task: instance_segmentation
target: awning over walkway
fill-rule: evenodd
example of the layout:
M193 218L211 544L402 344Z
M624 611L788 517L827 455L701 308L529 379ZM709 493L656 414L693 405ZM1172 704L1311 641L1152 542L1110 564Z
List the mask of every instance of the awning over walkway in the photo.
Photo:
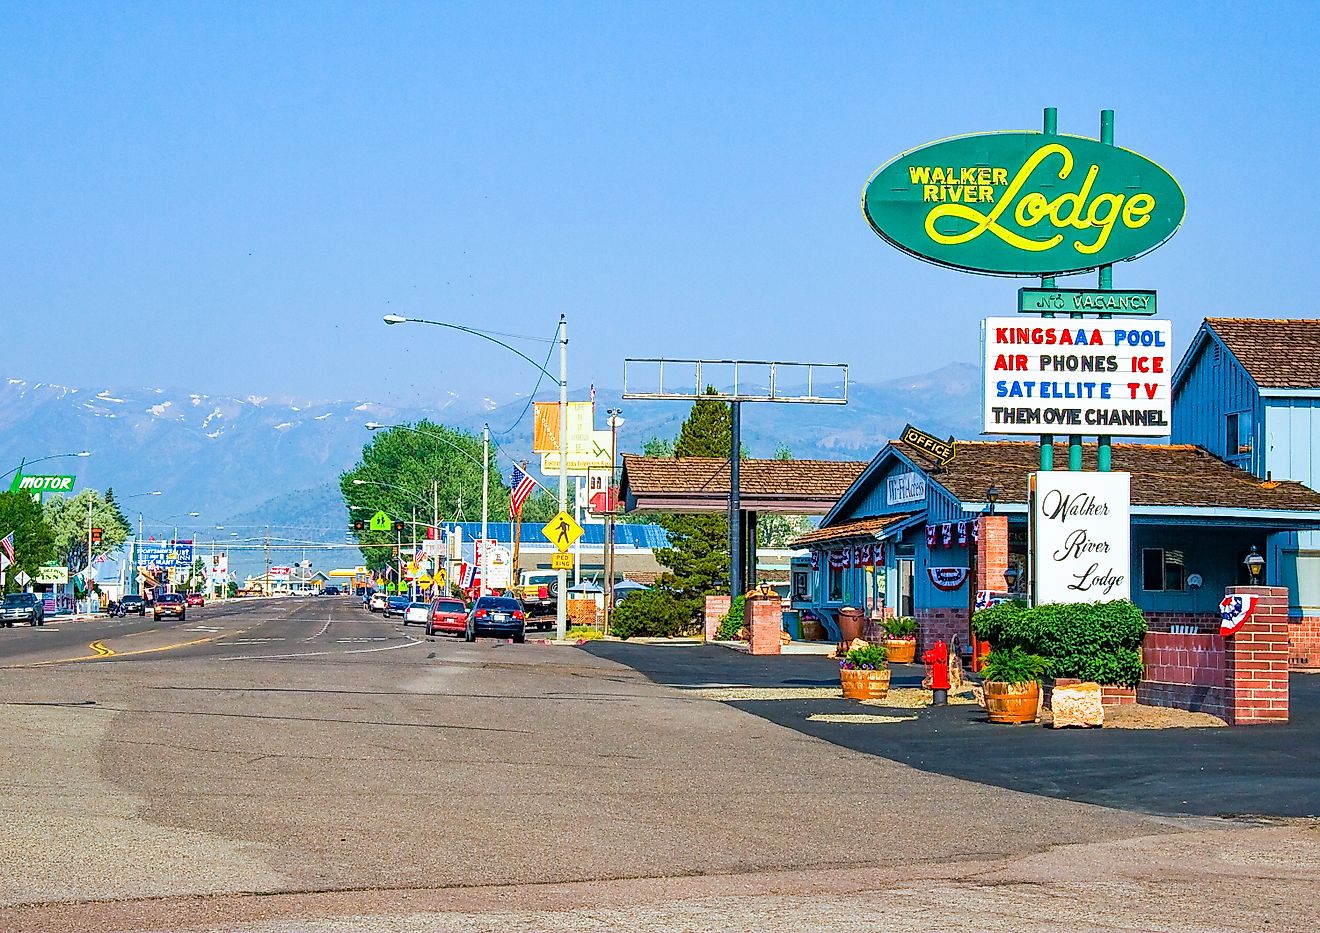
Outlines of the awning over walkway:
M620 495L626 511L693 513L698 512L723 512L728 508L730 463L721 458L624 456ZM742 509L749 512L824 515L861 474L867 463L852 461L742 459L739 464L739 487Z
M864 518L842 522L826 528L819 528L805 534L790 543L791 548L820 548L852 541L877 540L887 537L889 533L896 530L914 518L913 513L899 513L885 516Z

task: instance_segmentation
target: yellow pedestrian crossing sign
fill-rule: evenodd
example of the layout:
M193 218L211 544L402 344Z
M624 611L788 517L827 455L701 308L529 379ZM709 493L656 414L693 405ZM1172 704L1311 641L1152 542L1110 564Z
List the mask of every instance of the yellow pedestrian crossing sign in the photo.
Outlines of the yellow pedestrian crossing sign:
M584 533L582 526L566 511L561 511L548 523L542 529L542 535L562 553L568 550Z
M369 522L369 530L374 532L389 531L393 529L393 523L389 515L382 510L378 510L372 517Z

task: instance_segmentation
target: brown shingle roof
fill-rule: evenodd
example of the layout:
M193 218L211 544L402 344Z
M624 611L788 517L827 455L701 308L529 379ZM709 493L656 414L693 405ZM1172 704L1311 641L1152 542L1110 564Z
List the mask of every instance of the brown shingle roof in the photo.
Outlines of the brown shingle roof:
M910 517L911 513L903 513L876 517L864 518L838 523L827 528L819 528L806 533L790 543L789 547L798 548L857 538L874 537L887 527Z
M1267 509L1320 511L1320 494L1297 481L1264 483L1252 474L1229 465L1194 445L1112 444L1112 470L1131 472L1133 506L1187 506L1232 509ZM1027 474L1039 468L1039 444L1031 441L957 441L957 458L944 470L932 473L933 478L962 501L983 502L987 488L993 484L1001 489L1000 502L1025 504L1027 497ZM935 465L929 456L898 441L894 446L929 472ZM1096 470L1096 444L1083 445L1083 469ZM1053 456L1056 467L1067 464L1068 445L1056 443Z
M1320 388L1320 319L1281 319L1207 318L1206 323L1219 337L1261 388Z
M838 499L866 468L866 462L850 461L756 461L745 459L738 464L738 489L741 496L792 499ZM729 499L729 460L711 457L644 457L634 454L623 454L623 468L627 475L628 492L632 495L714 495Z

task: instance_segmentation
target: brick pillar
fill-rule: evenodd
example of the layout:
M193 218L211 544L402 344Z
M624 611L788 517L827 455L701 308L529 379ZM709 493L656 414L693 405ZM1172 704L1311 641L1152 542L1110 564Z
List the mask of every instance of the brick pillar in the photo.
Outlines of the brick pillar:
M727 595L707 595L705 599L704 614L704 628L706 641L714 641L721 621L729 612L731 605L731 597Z
M977 576L974 589L1001 592L1006 591L1007 585L1004 575L1009 565L1008 518L1004 515L983 515L978 518L979 528L977 547Z
M768 598L749 598L746 601L745 617L748 630L750 654L761 655L779 654L781 649L782 613L781 601L778 597Z
M1259 598L1253 615L1234 636L1225 639L1225 684L1228 696L1228 721L1234 725L1287 721L1289 700L1289 647L1288 592L1284 587L1240 586L1226 589L1228 595L1254 594Z

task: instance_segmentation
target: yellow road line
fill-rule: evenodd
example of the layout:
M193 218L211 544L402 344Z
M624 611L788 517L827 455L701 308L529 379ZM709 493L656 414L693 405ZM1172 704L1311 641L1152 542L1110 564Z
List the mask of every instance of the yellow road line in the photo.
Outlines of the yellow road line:
M218 634L208 637L152 648L121 652L115 652L98 642L88 646L99 653L90 655L13 665L15 667L28 667L99 660L112 656L120 658L151 653L157 653L211 642L235 635L243 635L248 630L240 630L235 632Z

